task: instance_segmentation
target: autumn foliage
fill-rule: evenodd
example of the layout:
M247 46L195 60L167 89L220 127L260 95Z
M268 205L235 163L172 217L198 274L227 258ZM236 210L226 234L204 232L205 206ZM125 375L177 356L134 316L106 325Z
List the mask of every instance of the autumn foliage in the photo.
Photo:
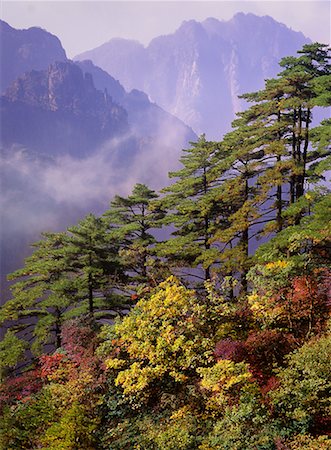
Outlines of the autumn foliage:
M8 328L0 345L0 449L92 450L96 449L119 450L327 450L331 448L330 422L331 360L331 264L331 195L320 183L308 193L306 186L322 180L330 166L330 120L311 130L312 109L316 106L330 106L330 66L327 46L316 43L305 46L296 57L286 57L281 62L282 71L276 79L268 80L261 91L244 95L244 99L254 105L239 113L232 130L221 142L207 141L204 135L183 152L181 169L169 175L177 181L164 189L161 196L142 184L136 185L128 197L114 197L109 210L99 217L89 215L78 224L61 233L44 233L24 267L11 275L13 298L0 308L0 322ZM171 236L162 242L158 241L156 229L164 227Z

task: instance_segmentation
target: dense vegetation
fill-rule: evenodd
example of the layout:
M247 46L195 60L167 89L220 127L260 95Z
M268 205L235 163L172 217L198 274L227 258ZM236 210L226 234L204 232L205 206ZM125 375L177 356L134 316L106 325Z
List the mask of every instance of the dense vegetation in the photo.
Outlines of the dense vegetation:
M232 131L220 142L210 142L203 136L182 153L182 169L169 175L175 180L159 194L139 183L127 198L116 196L101 218L91 214L65 232L44 234L23 268L12 274L12 298L0 309L0 319L7 331L0 345L1 386L0 444L2 449L133 449L330 450L331 329L330 314L331 196L324 182L327 171L331 169L330 119L311 129L314 108L331 106L331 81L328 49L322 44L305 45L297 56L282 59L279 77L266 81L264 89L243 96L250 106L234 121ZM171 236L165 241L157 240L158 228Z

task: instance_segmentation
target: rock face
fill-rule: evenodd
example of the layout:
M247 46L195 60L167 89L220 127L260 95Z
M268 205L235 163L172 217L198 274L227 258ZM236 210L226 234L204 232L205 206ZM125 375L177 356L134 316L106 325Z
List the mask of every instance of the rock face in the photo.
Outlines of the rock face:
M181 148L196 137L193 131L178 119L151 102L146 94L137 90L127 93L119 82L89 61L77 63L67 61L52 63L47 70L40 71L34 70L27 72L18 78L10 85L1 98L1 118L3 129L0 139L0 144L6 148L14 144L29 148L42 154L53 155L69 154L78 157L83 157L91 153L106 140L129 133L135 140L148 139L162 139L162 135L172 133L173 138L168 145L177 147L177 158Z
M34 27L29 29L21 30L14 29L5 22L0 20L1 59L0 94L19 76L25 72L32 70L43 70L47 68L50 63L57 61L66 61L67 57L59 39L55 36L40 28Z
M186 136L185 140L180 139L181 145L185 145L185 142L196 139L195 133L184 123L176 117L165 111L156 104L151 102L149 98L144 92L134 89L127 93L121 84L106 72L93 64L90 60L76 61L76 63L82 70L86 76L92 76L95 84L96 88L106 93L117 103L123 107L128 112L128 120L130 128L137 138L159 138L165 128L171 129L174 135L179 135ZM176 145L174 140L173 145Z
M47 70L39 71L34 70L26 73L11 84L1 99L1 113L3 128L1 143L5 147L15 143L49 155L69 153L81 157L90 152L106 139L122 134L128 130L127 115L125 109L116 104L109 95L96 89L91 74L84 74L80 68L71 61L52 63Z
M157 37L145 48L137 42L115 39L95 49L76 56L76 60L89 59L116 78L129 90L134 88L142 90L160 106L185 122L198 134L205 132L209 138L218 138L229 129L236 111L240 110L243 106L237 96L243 93L261 89L265 78L274 77L279 71L278 61L284 56L293 54L309 41L302 33L293 31L269 17L258 17L252 14L238 13L232 20L225 22L210 18L201 23L192 20L183 23L174 34Z

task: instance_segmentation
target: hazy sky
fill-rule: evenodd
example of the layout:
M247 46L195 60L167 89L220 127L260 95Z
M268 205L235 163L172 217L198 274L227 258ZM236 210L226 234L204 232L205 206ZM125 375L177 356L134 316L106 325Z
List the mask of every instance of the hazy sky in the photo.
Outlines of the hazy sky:
M302 32L313 40L325 43L330 43L330 0L309 0L277 1L268 0L252 1L235 0L229 1L192 1L188 0L174 1L103 1L32 1L0 0L1 10L1 18L16 28L27 28L33 26L39 26L58 36L69 57L98 46L114 37L121 37L135 39L147 45L153 37L174 32L183 20L194 19L200 21L208 17L213 17L223 20L228 20L237 12L241 11L254 13L258 15L269 15L293 29Z

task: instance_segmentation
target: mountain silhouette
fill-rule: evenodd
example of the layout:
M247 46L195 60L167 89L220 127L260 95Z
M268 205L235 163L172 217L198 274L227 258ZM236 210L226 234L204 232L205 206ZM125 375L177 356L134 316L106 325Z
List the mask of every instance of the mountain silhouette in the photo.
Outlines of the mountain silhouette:
M230 21L220 21L211 17L200 23L193 20L185 21L175 33L153 39L147 47L134 41L122 39L113 39L97 48L76 56L76 60L90 59L95 64L105 70L120 81L126 89L139 89L147 93L151 99L164 109L176 116L192 127L197 134L206 133L209 138L216 139L229 129L236 112L244 107L244 103L238 99L238 95L260 89L265 79L275 76L279 70L278 62L283 56L295 54L309 40L301 33L292 30L268 16L261 17L251 14L238 13Z

